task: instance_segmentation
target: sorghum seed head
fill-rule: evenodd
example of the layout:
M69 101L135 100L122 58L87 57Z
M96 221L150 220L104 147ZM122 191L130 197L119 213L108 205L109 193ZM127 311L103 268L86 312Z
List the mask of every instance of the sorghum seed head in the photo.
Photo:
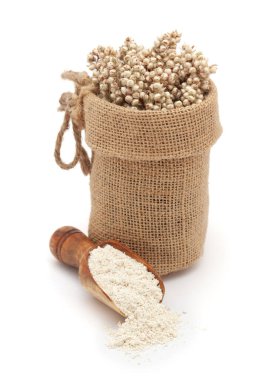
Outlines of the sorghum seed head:
M161 94L158 93L154 95L154 99L156 102L161 100Z
M181 101L177 101L173 104L175 104L175 107L182 107L182 105L183 105Z
M132 96L128 95L125 97L125 101L130 104L130 102L131 104L133 100Z
M134 92L132 95L132 96L134 99L138 99L140 96L139 92Z
M127 86L129 87L133 87L134 85L134 81L130 79L130 80L127 81Z
M168 79L168 74L164 72L161 76L161 79L165 81L166 80Z
M134 106L138 106L139 104L139 100L138 99L134 99L132 102L133 107Z

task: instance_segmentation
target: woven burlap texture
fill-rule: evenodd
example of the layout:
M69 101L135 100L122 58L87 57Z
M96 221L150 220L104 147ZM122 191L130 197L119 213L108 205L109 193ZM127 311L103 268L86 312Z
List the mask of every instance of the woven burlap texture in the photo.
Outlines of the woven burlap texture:
M218 112L216 88L212 82L211 91L202 103L166 112L158 111L140 111L128 109L109 103L92 94L87 95L84 102L84 108L86 135L86 142L92 150L92 165L90 181L91 197L91 210L89 226L89 235L93 240L116 239L127 245L154 266L158 273L162 275L187 268L202 254L208 219L208 176L210 148L221 134L221 129Z
M89 236L96 241L114 239L126 244L152 264L161 275L187 268L201 255L207 227L208 209L208 174L210 149L222 132L219 120L216 89L212 81L210 93L202 103L165 112L161 111L141 111L123 108L101 99L94 94L90 79L86 73L68 71L63 74L62 78L72 80L75 84L75 93L64 93L60 100L60 110L65 111L64 120L57 137L55 149L55 160L62 169L71 169L79 162L84 175L91 173L90 181L91 195L91 210L89 226ZM64 133L69 129L71 120L76 144L75 156L70 163L65 163L60 156ZM86 141L92 150L92 162L81 144L81 129L85 129Z

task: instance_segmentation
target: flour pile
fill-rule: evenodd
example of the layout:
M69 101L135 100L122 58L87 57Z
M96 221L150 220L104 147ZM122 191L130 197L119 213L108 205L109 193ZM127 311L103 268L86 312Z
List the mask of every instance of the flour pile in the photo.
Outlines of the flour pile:
M127 351L138 350L157 344L164 344L175 338L177 334L178 316L177 314L166 309L164 305L160 302L162 299L162 293L158 281L151 272L148 272L145 266L110 245L106 245L104 248L99 247L93 250L89 257L89 268L94 278L97 283L113 301L116 305L126 316L125 322L118 324L118 328L110 330L109 347L116 348L121 348Z

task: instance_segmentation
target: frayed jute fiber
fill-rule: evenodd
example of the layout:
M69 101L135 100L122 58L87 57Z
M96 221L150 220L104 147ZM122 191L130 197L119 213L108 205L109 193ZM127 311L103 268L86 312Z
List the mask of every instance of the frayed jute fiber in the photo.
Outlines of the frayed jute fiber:
M73 131L77 130L75 165L79 161L85 174L90 173L91 209L89 228L89 237L95 241L114 239L121 241L149 262L162 275L187 268L202 254L208 220L208 177L210 148L216 142L222 131L219 120L216 88L212 82L210 92L202 103L167 111L143 111L127 109L99 98L93 93L88 77L82 82L78 73L64 73L65 78L74 80L76 84L76 93L71 96L68 92L61 99L61 109L65 110L65 121L58 137L55 155L57 161L65 170L69 164L62 163L59 152L63 134L70 119L72 119ZM85 129L86 142L92 151L92 165L80 142L81 128ZM77 114L80 121L76 121ZM69 165L73 167L73 162Z

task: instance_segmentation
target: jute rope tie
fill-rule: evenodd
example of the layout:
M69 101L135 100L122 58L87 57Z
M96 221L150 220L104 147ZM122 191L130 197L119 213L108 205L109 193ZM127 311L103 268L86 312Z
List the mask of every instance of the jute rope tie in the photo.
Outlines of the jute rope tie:
M63 123L58 133L56 141L54 154L57 164L63 169L67 170L75 167L79 161L82 170L85 175L89 174L91 170L91 163L87 153L82 144L82 137L81 133L82 129L85 129L85 124L83 112L83 105L84 97L89 94L92 90L90 79L84 71L80 73L71 71L68 71L62 74L62 78L72 80L75 84L75 93L67 92L63 93L59 101L60 105L58 110L65 112ZM70 122L72 125L73 133L75 141L75 155L73 159L70 163L65 163L61 157L61 148L65 132L70 128Z

